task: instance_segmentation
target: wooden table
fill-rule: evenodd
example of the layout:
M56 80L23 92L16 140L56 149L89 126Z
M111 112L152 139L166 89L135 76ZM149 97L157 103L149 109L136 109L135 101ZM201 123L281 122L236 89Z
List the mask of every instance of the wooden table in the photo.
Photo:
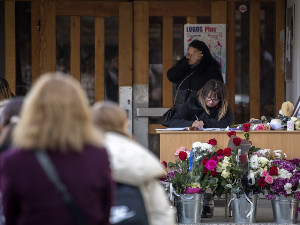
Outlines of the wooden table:
M220 148L226 148L228 144L229 138L227 135L228 131L157 131L158 134L160 134L160 160L162 161L171 162L169 161L175 162L176 158L174 155L176 149L182 146L188 148L186 149L191 149L193 143L198 141L203 142L207 142L214 137L217 141L217 146ZM288 159L296 158L300 158L300 131L273 131L250 131L250 140L253 145L262 149L270 149L272 153L275 150L283 150L287 155ZM238 137L243 138L244 132L242 131L236 131Z

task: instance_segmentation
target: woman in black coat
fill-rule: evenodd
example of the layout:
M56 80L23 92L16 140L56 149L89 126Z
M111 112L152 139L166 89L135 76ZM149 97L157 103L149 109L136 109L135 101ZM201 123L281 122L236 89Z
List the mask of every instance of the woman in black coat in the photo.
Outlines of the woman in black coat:
M233 115L230 106L228 102L228 91L224 83L215 79L213 79L208 81L198 93L198 98L190 97L187 101L175 114L169 122L170 127L189 127L191 126L201 128L225 128L233 124Z
M211 79L215 79L219 80L223 82L223 79L219 63L213 58L207 46L204 42L197 40L193 40L189 45L188 51L186 56L180 60L178 62L176 65L168 70L167 75L168 79L172 82L177 84L177 88L180 84L175 104L175 110L177 111L186 101L190 97L197 97L197 92Z

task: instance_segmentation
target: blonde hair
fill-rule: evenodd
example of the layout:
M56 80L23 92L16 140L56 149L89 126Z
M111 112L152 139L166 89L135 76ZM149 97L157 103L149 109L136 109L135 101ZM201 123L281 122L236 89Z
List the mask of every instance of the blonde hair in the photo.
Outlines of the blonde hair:
M222 82L218 80L214 79L211 79L199 90L198 95L198 99L208 115L209 113L209 112L207 108L205 100L205 96L207 96L211 91L211 93L216 95L219 100L220 98L220 107L218 115L218 121L220 121L226 114L228 107L229 96L228 91L226 85Z
M64 152L68 150L82 152L84 144L101 144L103 135L97 131L93 124L87 98L78 81L65 74L59 73L47 73L38 80L28 94L24 101L20 116L20 121L15 128L13 138L14 144L18 147L29 150L57 150Z
M127 115L125 111L119 107L116 103L108 101L104 101L100 102L96 102L92 108L92 116L94 124L101 129L106 132L109 131L118 133L128 137L132 138L130 134L124 128L125 123L126 125L127 119Z

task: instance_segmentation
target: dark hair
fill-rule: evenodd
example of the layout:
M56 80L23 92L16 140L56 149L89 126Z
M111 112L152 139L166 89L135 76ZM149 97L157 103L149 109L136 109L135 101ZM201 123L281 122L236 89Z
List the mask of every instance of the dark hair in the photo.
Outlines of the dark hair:
M218 67L216 68L220 68L220 66L218 62L213 58L209 50L209 49L206 44L202 41L197 40L193 40L189 45L189 47L192 47L198 49L200 51L202 51L203 57L200 62L200 67L201 71L202 69L204 70L210 66L212 64L214 64Z
M218 117L218 121L220 121L226 114L228 106L229 96L228 91L226 85L222 82L218 80L214 79L210 79L198 92L198 99L207 113L209 114L205 101L205 96L206 96L211 92L216 95L218 99L222 99L220 101L220 108Z
M14 116L19 116L19 115L24 99L23 97L16 97L9 100L9 101L3 108L2 113L1 111L0 124L3 126L5 126L9 124L10 123L10 119Z
M12 97L13 96L10 90L9 85L6 79L4 78L0 78L0 100L8 99Z

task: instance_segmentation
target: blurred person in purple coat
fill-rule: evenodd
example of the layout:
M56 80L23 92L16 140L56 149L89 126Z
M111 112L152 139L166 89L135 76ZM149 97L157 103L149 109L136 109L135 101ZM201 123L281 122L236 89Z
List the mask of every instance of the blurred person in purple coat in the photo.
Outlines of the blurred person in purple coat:
M2 196L4 214L6 221L6 225L76 225L75 221L66 207L54 186L48 178L34 156L34 150L47 152L52 162L57 170L62 182L67 186L67 190L71 193L80 210L90 225L104 225L109 224L109 218L115 184L112 180L107 152L101 145L102 134L94 128L86 95L76 80L67 75L51 73L42 76L35 84L25 99L19 121L13 133L13 143L16 147L11 148L1 154L0 161L0 185Z

